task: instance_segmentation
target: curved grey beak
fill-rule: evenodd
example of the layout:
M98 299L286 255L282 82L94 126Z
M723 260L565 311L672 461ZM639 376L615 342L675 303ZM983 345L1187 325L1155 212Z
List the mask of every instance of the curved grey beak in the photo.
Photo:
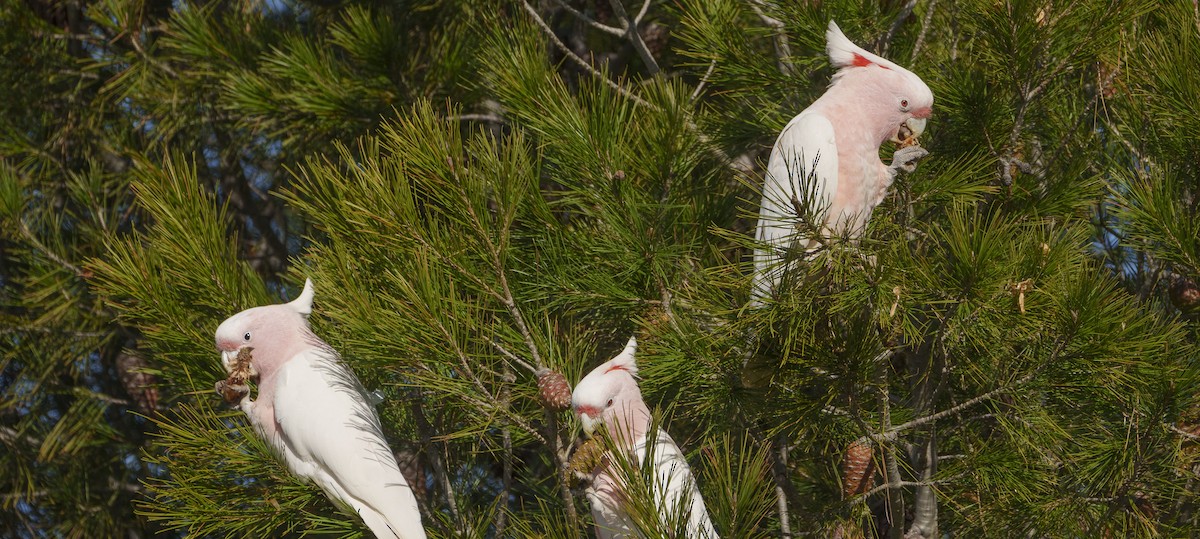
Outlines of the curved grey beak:
M892 139L893 142L904 144L910 144L915 143L916 139L924 132L927 122L927 118L909 118L901 125L896 134Z

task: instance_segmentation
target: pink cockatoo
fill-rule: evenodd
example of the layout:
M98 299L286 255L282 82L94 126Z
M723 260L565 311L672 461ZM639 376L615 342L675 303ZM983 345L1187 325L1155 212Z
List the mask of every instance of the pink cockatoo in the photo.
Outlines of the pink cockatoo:
M837 69L826 92L787 124L776 141L769 158L756 235L760 247L754 251L755 271L753 294L756 303L773 294L785 269L785 253L793 247L810 253L824 243L823 239L798 233L798 221L808 221L809 230L821 230L822 234L845 233L853 239L862 233L873 209L882 201L899 170L910 172L927 151L917 146L909 146L923 131L933 108L933 93L919 77L898 65L854 45L831 20L826 31L827 51L832 65ZM890 167L879 158L880 145L889 140L907 145L895 151Z
M376 537L390 539L425 539L417 501L383 436L382 427L370 399L352 371L340 359L336 351L310 331L307 317L312 311L314 289L309 279L299 297L290 303L251 308L234 315L221 323L216 332L216 344L227 372L234 372L238 354L245 348L250 348L249 375L258 377L258 399L251 400L248 388L240 388L241 399L238 405L258 433L285 462L292 473L315 482L329 496L344 503L356 511Z
M638 344L633 337L619 355L597 367L577 384L572 393L572 405L587 434L602 426L618 448L636 456L638 467L652 466L654 499L662 524L672 521L669 517L683 511L686 516L686 537L690 539L718 539L684 455L669 435L660 428L650 437L651 414L642 397L636 378L638 370L634 356ZM640 537L634 522L624 507L626 495L611 458L606 458L592 473L590 485L586 493L590 503L599 539Z

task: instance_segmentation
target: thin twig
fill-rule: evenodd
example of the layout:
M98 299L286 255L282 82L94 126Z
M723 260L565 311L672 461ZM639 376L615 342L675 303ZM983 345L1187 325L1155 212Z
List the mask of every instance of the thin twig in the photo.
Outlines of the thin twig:
M487 339L489 343L508 359L528 370L532 373L536 374L540 371L538 368L521 359L510 351L508 350L501 344L489 337Z
M507 122L503 117L496 114L486 113L469 113L467 114L460 114L452 117L458 121L479 121L500 124L506 124Z
M855 499L860 502L864 502L871 496L885 490L889 490L913 487L930 487L945 484L964 475L965 474L958 474L954 477L937 480L923 481L892 481L886 482L856 496Z
M1179 427L1177 425L1164 423L1164 425L1170 430L1184 437L1193 441L1200 441L1200 435L1195 434Z
M22 234L33 247L51 260L59 264L79 277L83 277L85 274L81 268L71 263L61 256L51 250L34 235L24 219L18 219L18 226Z
M892 428L880 436L881 440L893 441L900 432L936 421L948 416L960 413L971 406L1005 392L1011 391L1032 380L1034 375L1030 374L1011 385L998 388L963 402L946 410L906 422Z
M522 0L522 5L525 11L533 17L535 22L551 40L554 44L563 54L592 75L600 79L619 93L640 105L652 107L647 101L607 77L582 58L577 55L559 39L554 32L531 5L526 0Z
M639 17L631 21L628 17L621 0L608 0L615 14L624 26L626 36L632 44L646 66L649 74L653 76L660 71L659 65L650 52L638 29L638 21L650 2L647 0L643 6L643 13L639 13Z
M495 537L503 537L507 521L513 477L513 447L511 434L507 426L501 429L502 435L502 444L504 452L502 456L502 488L499 495L500 501L500 506L496 514L495 523ZM503 377L504 385L501 391L501 402L504 408L509 408L511 404L511 386L516 381L510 367L505 363Z
M452 483L449 479L449 475L441 454L433 448L432 434L433 430L426 417L420 400L412 403L413 417L426 454L430 456L430 462L435 478L442 490L449 510L453 519L458 523L462 521Z
M895 35L899 30L904 21L910 16L918 0L908 0L894 19L888 31L882 39L880 45L880 54L886 56L891 43Z
M644 0L642 6L639 10L633 21L635 25L639 24L644 17L648 11L650 4L650 0Z
M696 100L702 92L704 87L708 82L709 78L714 71L717 64L717 60L713 59L710 64L706 72L699 82L691 95L691 100Z
M882 430L886 432L892 432L889 383L887 375L888 369L885 361L877 361L876 366L876 383L878 387L881 413L880 418ZM887 516L889 527L889 535L891 539L900 539L903 532L904 517L903 494L897 489L889 489L887 499ZM886 473L885 477L886 483L901 482L901 478L895 444L881 444ZM884 359L893 352L889 349L884 351Z
M926 8L926 12L922 22L922 26L915 41L911 55L910 63L916 60L924 44L929 27L930 28L937 0L931 0Z
M792 56L785 23L767 14L765 10L765 6L762 0L751 0L750 5L753 10L758 16L763 23L775 30L773 38L773 42L776 54L777 67L783 75L788 76L794 74L790 60Z
M596 29L609 34L620 37L625 36L625 30L621 28L610 26L599 22L571 6L563 0L554 0L557 4L568 12L582 21L586 24Z

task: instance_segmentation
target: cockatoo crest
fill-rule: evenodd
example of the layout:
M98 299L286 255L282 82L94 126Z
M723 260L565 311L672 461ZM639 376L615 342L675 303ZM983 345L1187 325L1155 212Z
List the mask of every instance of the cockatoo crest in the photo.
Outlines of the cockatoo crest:
M878 68L896 73L904 82L914 117L918 119L928 118L933 102L933 95L925 83L916 75L903 67L870 52L856 45L848 39L835 22L831 20L826 31L827 49L831 64L838 70L831 79L831 86L844 77L856 72L860 68ZM906 109L910 106L906 102Z
M301 315L307 316L311 314L313 302L315 294L311 279L306 278L304 287L300 295L294 300L286 304Z
M597 367L579 382L572 393L572 406L583 423L584 429L589 433L600 424L610 423L616 420L622 422L628 428L648 414L636 381L638 370L635 358L637 346L636 337L631 337L621 353Z
M904 68L888 60L867 51L856 45L847 38L835 22L831 20L828 26L826 34L827 44L827 51L832 65L840 70L845 68L856 67L865 67L873 65L886 69L907 72Z

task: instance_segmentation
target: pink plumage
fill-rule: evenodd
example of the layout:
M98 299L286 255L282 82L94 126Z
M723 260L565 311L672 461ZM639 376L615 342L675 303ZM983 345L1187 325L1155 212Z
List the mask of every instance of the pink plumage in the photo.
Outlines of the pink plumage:
M918 76L898 65L854 45L831 20L826 33L827 49L831 64L838 69L827 91L786 125L774 145L768 163L756 236L760 246L754 251L755 273L752 295L757 303L774 294L786 269L785 255L789 249L800 249L802 254L820 249L826 236L843 233L854 239L862 233L873 209L881 202L899 170L912 172L916 160L928 153L918 146L908 146L923 132L934 102L931 90ZM890 167L879 159L880 145L889 140L906 144L894 154ZM814 237L803 231L815 229L822 231Z
M617 446L636 456L638 465L652 467L654 496L661 521L665 523L670 520L667 516L682 512L686 517L686 539L718 539L717 535L683 454L665 430L660 428L650 437L651 414L641 395L636 378L638 370L634 356L637 345L636 339L631 337L623 351L612 359L596 368L577 384L572 395L572 406L588 434L603 427ZM634 538L641 536L625 507L626 494L622 482L611 462L592 471L591 484L587 491L598 539Z
M309 280L300 296L291 303L250 308L226 319L216 330L216 344L227 372L241 371L237 356L246 349L250 350L249 376L258 376L258 399L251 399L245 387L238 406L247 415L249 422L294 474L315 482L327 495L351 507L379 539L425 539L417 501L383 435L382 426L367 394L353 373L340 359L335 351L309 330L308 320L315 292Z

